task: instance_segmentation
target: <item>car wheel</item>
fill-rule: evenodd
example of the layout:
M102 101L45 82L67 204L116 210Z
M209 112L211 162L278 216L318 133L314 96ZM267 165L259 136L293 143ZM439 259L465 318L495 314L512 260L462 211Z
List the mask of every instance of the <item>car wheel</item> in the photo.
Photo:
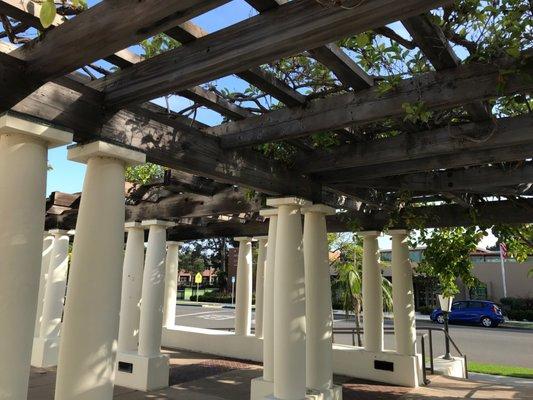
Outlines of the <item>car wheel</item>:
M437 316L436 321L436 322L440 324L444 324L445 321L444 316L445 315L441 314Z
M488 317L482 317L481 320L481 325L484 327L492 327L493 325L493 321Z

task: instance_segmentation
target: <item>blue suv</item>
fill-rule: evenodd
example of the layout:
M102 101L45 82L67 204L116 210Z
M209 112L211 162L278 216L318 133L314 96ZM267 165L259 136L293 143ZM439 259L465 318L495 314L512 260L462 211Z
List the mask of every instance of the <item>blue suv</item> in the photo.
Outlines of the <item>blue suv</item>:
M473 300L469 301L459 301L453 302L451 311L449 315L449 323L455 323L480 324L484 327L495 327L504 321L501 309L494 302L488 301ZM430 318L431 320L440 324L444 324L444 318L443 313L439 307L431 313Z

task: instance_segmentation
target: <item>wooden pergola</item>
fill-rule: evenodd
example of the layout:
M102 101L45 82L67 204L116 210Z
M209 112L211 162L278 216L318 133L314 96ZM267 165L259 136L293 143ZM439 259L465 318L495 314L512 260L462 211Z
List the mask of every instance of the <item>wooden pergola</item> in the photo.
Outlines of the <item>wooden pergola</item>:
M325 5L315 0L290 1L248 0L259 13L243 21L210 34L189 20L223 4L225 0L147 1L132 4L128 1L101 2L65 22L59 18L40 36L19 47L0 41L0 111L20 114L71 130L77 143L103 140L145 152L149 161L177 171L182 192L213 196L211 207L199 218L222 213L238 214L241 210L228 210L223 197L234 195L228 185L250 188L269 196L295 195L346 210L363 227L376 228L384 225L400 200L432 209L428 212L455 216L443 223L428 217L433 226L468 224L465 209L476 206L484 216L484 209L496 212L490 222L532 222L532 201L522 197L531 194L533 139L530 133L531 114L504 118L493 117L488 100L529 91L533 85L527 77L532 71L530 51L517 58L505 57L489 63L461 63L441 29L425 14L449 1L383 0ZM400 21L435 69L402 80L393 91L383 94L376 87L376 78L367 74L335 42L348 36L371 30L382 30L393 21ZM316 99L292 88L260 65L303 52L329 68L345 89L340 93ZM385 119L402 120L405 103L423 102L428 110L464 109L466 120L422 131L400 122L400 134L386 139L364 134L366 127ZM199 85L233 73L285 105L260 116ZM179 94L224 116L229 121L217 126L209 126L158 106L149 100L168 94ZM0 13L17 21L17 33L30 28L41 29L38 4L25 0L1 0ZM162 31L180 42L182 46L145 60L127 48ZM298 149L293 166L269 159L253 146L276 141L288 141ZM305 139L313 133L334 132L340 144L327 150L312 148ZM102 59L118 67L98 80L77 71ZM182 218L178 207L160 206L160 218ZM228 222L228 233L237 233ZM516 72L502 76L503 70Z

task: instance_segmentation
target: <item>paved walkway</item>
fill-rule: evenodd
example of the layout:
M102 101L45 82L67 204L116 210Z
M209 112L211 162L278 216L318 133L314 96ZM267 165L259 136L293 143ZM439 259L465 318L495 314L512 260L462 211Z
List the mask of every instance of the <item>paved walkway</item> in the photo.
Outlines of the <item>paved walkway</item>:
M249 400L250 380L261 375L261 366L255 363L238 361L183 351L167 351L171 356L170 388L149 393L144 393L120 387L116 387L114 398L122 400L161 399L188 400ZM363 381L340 376L335 376L336 384L342 384L344 400L390 400L471 399L533 399L533 387L529 385L519 385L515 387L507 381L468 381L437 376L432 377L430 385L416 390L400 387ZM55 377L55 369L32 369L28 400L53 400Z

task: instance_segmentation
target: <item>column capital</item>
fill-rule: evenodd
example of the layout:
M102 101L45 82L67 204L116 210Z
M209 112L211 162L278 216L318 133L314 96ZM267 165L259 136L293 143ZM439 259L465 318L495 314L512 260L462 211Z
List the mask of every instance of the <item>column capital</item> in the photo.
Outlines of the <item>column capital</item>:
M284 197L280 198L269 198L266 202L267 206L275 207L286 206L300 206L298 207L309 206L313 203L309 201L301 198L295 197Z
M183 244L183 242L177 241L167 241L166 244L168 246L178 246Z
M144 163L146 160L146 155L143 153L113 144L102 141L95 141L90 143L78 145L69 146L68 151L68 160L86 164L91 157L102 157L118 159L129 165L135 165Z
M71 143L73 140L73 135L72 133L62 129L56 128L48 124L29 118L23 118L10 112L0 115L0 135L5 134L19 134L23 135L44 141L47 144L48 148L59 147L63 145Z
M267 218L274 217L272 216L277 216L279 212L278 209L274 208L267 208L259 211L260 216Z
M373 236L378 237L382 235L382 232L380 231L361 231L356 233L358 234L356 235L363 237L371 237Z
M71 231L66 230L56 229L52 229L48 231L51 235L57 236L61 235L66 236L64 235L69 235L69 232Z
M327 206L323 204L313 204L315 205L306 206L302 208L302 213L317 213L327 215L334 215L336 214L336 210L334 208Z
M393 229L388 231L387 230L387 234L391 236L398 236L409 235L410 233L410 231L406 229Z
M264 240L268 240L268 236L255 236L254 235L253 240L258 241Z
M76 232L76 230L74 229L72 229L68 231L68 234L71 236L75 236Z
M168 228L176 226L176 223L171 221L152 219L154 220L144 220L140 223L143 227L160 226L164 228Z
M250 241L250 242L254 241L254 238L252 237L235 237L234 240L239 242L243 242Z
M136 221L131 221L133 222L126 222L124 225L126 231L132 229L144 229L140 222Z

